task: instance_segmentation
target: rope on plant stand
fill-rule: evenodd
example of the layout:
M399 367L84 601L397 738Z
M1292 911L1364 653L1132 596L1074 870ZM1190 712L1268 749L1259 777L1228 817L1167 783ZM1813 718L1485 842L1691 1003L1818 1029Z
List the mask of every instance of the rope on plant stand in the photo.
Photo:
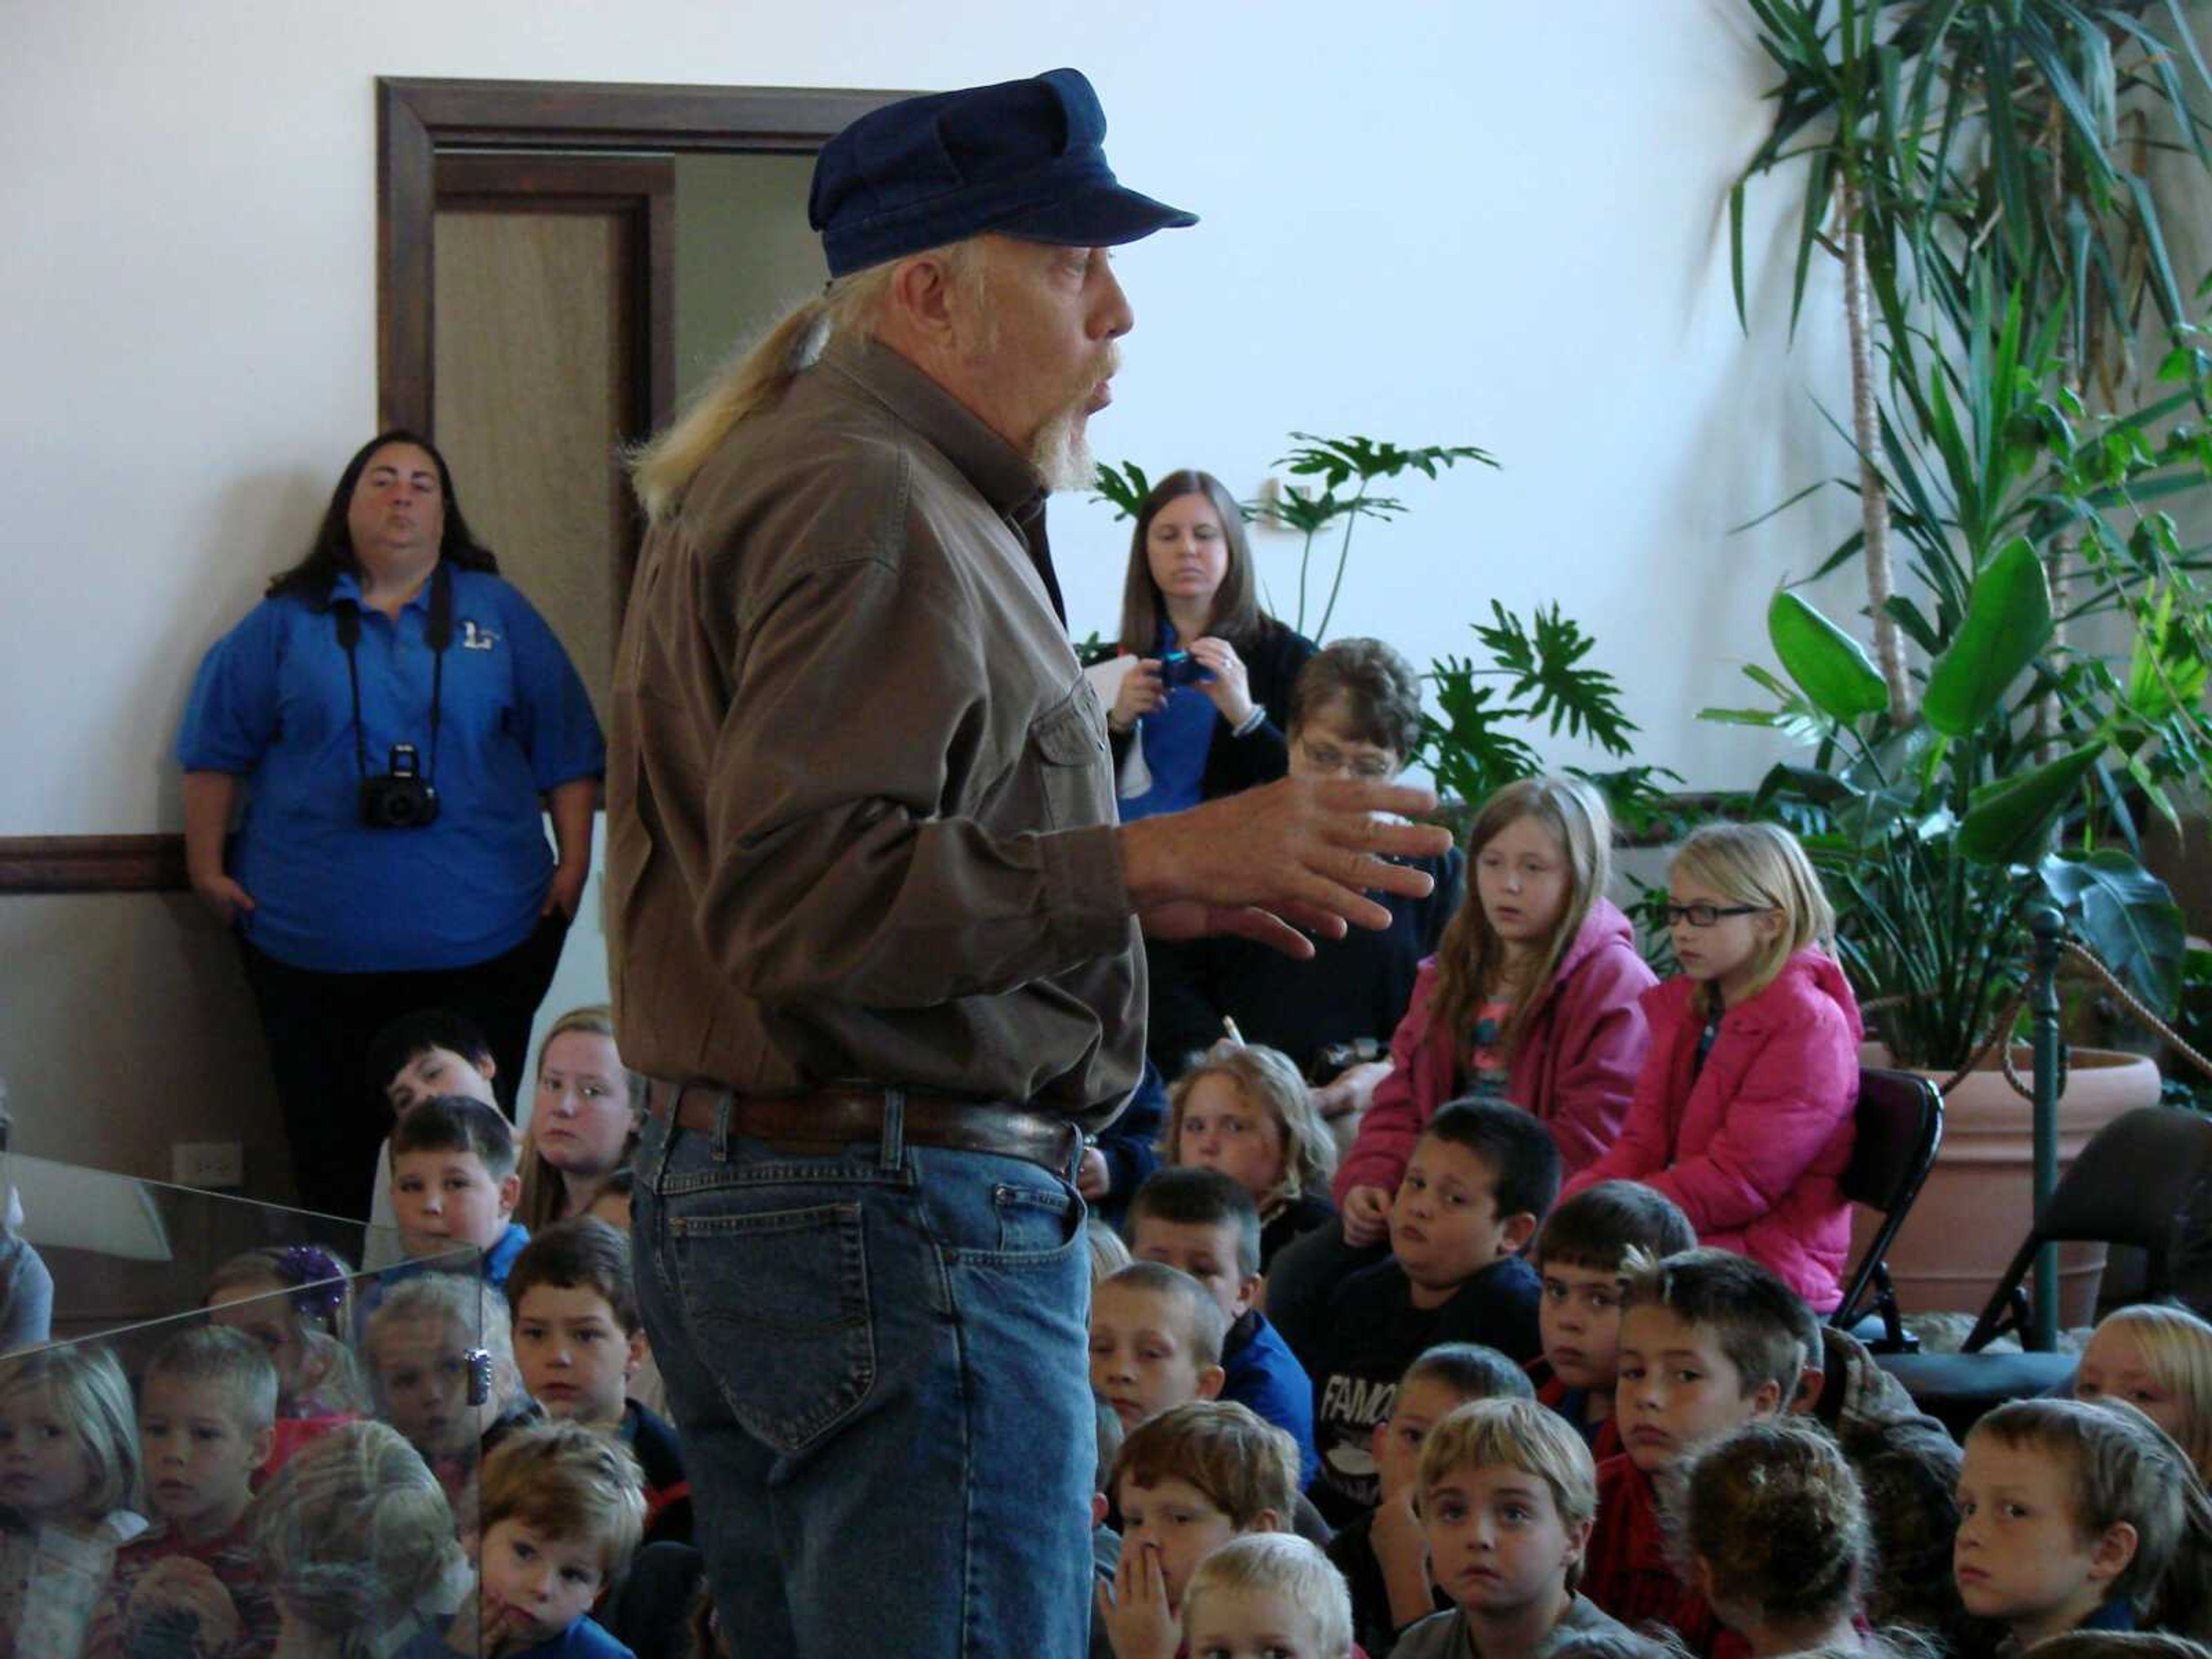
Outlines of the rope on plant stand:
M2084 967L2112 994L2136 1021L2165 1040L2175 1051L2208 1077L2212 1077L2212 1061L2197 1051L2134 995L2096 955L2082 945L2070 939L2060 941L2059 951ZM2010 1037L2030 992L2025 987L2010 1001L1993 1024L1990 1034L1958 1072L1939 1085L1939 1093L1948 1096L1960 1081L1980 1067L1993 1049L2000 1050L2000 1066L2006 1080L2022 1098L2033 1101L2033 1085L2023 1082L2014 1064ZM2059 1093L2065 1088L2065 1062L2062 1048Z

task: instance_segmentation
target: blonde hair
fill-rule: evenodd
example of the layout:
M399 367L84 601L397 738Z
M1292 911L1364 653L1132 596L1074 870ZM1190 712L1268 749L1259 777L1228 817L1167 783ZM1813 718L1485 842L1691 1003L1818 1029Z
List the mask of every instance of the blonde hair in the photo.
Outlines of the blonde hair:
M2172 1632L2202 1639L2212 1634L2212 1501L2181 1449L2147 1416L2127 1402L2033 1399L2011 1401L1979 1418L1966 1439L1991 1438L2014 1450L2032 1450L2063 1465L2071 1485L2072 1520L2082 1538L2096 1539L2115 1524L2126 1522L2136 1534L2136 1553L2110 1584L2107 1595L2125 1600L2138 1615Z
M395 1285L368 1317L363 1338L380 1403L383 1395L383 1364L379 1343L394 1325L435 1322L471 1346L480 1346L490 1355L493 1395L504 1405L521 1394L521 1379L513 1353L509 1312L501 1296L480 1279L446 1273L426 1273Z
M1689 1467L1682 1525L1669 1540L1680 1577L1689 1583L1691 1559L1701 1557L1711 1575L1713 1604L1765 1620L1796 1622L1855 1612L1858 1594L1872 1565L1874 1544L1864 1498L1856 1474L1832 1437L1815 1425L1793 1419L1750 1424L1694 1454Z
M1711 823L1697 828L1681 842L1668 866L1669 877L1693 881L1734 904L1754 905L1782 914L1784 924L1753 961L1753 972L1746 995L1765 988L1795 953L1809 947L1830 948L1835 930L1835 915L1817 875L1799 842L1788 831L1771 823ZM1704 986L1709 1009L1716 992Z
M823 293L803 301L754 340L740 347L722 371L667 428L630 457L631 482L652 525L671 519L693 479L738 426L778 404L793 384L816 364L830 339L839 335L872 337L877 332L890 295L892 274L908 258L931 257L945 262L947 279L988 330L991 319L981 236L871 267L831 281Z
M611 1577L623 1571L641 1543L646 1516L642 1470L629 1447L573 1421L551 1421L520 1429L504 1437L485 1459L480 1478L477 1521L483 1534L509 1517L550 1536L596 1544L601 1550L603 1571Z
M1307 1623L1316 1652L1328 1659L1340 1659L1351 1651L1354 1634L1351 1601L1345 1577L1318 1546L1292 1532L1251 1534L1237 1538L1206 1557L1186 1583L1181 1602L1183 1632L1187 1643L1196 1608L1210 1593L1272 1593L1285 1600Z
M1091 1266L1091 1281L1094 1288L1124 1268L1133 1265L1133 1258L1127 1243L1105 1223L1094 1216L1085 1222L1085 1235Z
M80 1343L50 1347L19 1355L0 1364L0 1402L36 1391L42 1392L55 1417L70 1426L88 1463L90 1478L82 1500L86 1511L103 1514L134 1504L139 1481L139 1456L131 1388L115 1355L108 1347Z
M1545 775L1505 785L1486 799L1468 830L1467 893L1438 944L1431 1025L1458 1063L1482 1002L1504 979L1506 945L1490 923L1480 897L1477 866L1486 845L1522 817L1534 817L1549 831L1562 850L1569 877L1567 892L1552 935L1518 986L1497 1046L1509 1063L1528 1036L1577 936L1611 882L1612 819L1603 798L1594 787L1571 776ZM1520 1103L1533 1112L1539 1103Z
M1595 1466L1588 1445L1564 1417L1529 1399L1492 1398L1472 1401L1455 1408L1431 1429L1420 1451L1415 1484L1418 1507L1425 1516L1432 1493L1453 1472L1499 1467L1515 1469L1545 1482L1564 1528L1570 1532L1595 1518L1598 1504ZM1568 1567L1565 1585L1571 1592L1580 1582L1583 1568L1579 1559Z
M222 1390L238 1425L248 1437L272 1427L276 1414L279 1383L275 1367L260 1342L241 1332L214 1325L202 1325L179 1331L157 1349L145 1370L141 1387L149 1385L156 1376L182 1382L210 1384Z
M423 1603L458 1570L462 1559L451 1506L435 1476L405 1438L385 1423L366 1419L341 1425L314 1439L285 1463L254 1504L253 1547L265 1586L289 1613L322 1632L347 1636L349 1651L366 1651L365 1640L384 1635Z
M1285 1143L1283 1176L1277 1189L1259 1203L1263 1215L1310 1191L1326 1191L1337 1160L1337 1146L1300 1072L1287 1055L1274 1048L1223 1041L1195 1059L1170 1090L1170 1112L1158 1149L1167 1164L1180 1164L1179 1141L1188 1098L1199 1082L1212 1075L1228 1079L1248 1101L1273 1113Z
M1107 1492L1118 1504L1124 1480L1146 1490L1168 1479L1181 1480L1196 1489L1240 1531L1255 1528L1262 1513L1273 1512L1278 1531L1291 1527L1297 1497L1298 1448L1289 1432L1267 1423L1241 1402L1200 1401L1174 1407L1130 1431L1114 1462Z
M2212 1483L2212 1326L2185 1307L2169 1304L2144 1304L2116 1310L2100 1323L2099 1331L2113 1326L2124 1328L2137 1341L2154 1380L2174 1395L2183 1412L2182 1431L2174 1437L2202 1479Z
M521 1192L515 1216L532 1234L562 1218L566 1185L562 1172L550 1164L536 1148L535 1137L538 1121L533 1092L531 1128L526 1134ZM546 1054L557 1037L579 1032L604 1037L618 1048L612 1008L605 1004L580 1006L560 1015L547 1030L531 1074L532 1091L544 1071ZM617 1168L629 1164L639 1141L647 1109L648 1082L642 1073L624 1066L621 1071L632 1115L630 1129Z

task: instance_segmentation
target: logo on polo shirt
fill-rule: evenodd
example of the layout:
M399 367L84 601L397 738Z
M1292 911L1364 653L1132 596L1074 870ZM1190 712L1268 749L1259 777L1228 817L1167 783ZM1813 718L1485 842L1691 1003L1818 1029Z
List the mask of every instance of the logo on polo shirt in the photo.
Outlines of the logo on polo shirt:
M500 635L480 627L474 620L464 620L461 625L460 646L463 649L489 651L493 649L499 641Z

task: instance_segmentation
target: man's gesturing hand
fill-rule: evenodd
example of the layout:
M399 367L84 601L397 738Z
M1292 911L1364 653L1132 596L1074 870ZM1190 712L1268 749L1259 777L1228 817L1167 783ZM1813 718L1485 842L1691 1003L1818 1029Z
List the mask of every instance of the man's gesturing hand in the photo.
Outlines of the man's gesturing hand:
M1389 926L1389 912L1366 894L1376 890L1409 897L1425 896L1434 884L1427 873L1388 860L1441 855L1452 845L1449 832L1440 827L1395 822L1378 814L1418 815L1433 809L1436 798L1427 790L1378 782L1286 779L1179 812L1139 820L1120 830L1126 884L1149 933L1170 939L1234 931L1296 956L1311 955L1311 945L1295 927L1340 938L1346 923L1378 930Z

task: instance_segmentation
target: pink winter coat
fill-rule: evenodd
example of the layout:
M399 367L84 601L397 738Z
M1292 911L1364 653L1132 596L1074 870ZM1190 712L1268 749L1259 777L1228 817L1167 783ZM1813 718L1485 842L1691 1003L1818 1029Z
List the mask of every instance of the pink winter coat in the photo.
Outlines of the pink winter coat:
M1618 1178L1642 1181L1680 1205L1704 1244L1735 1251L1769 1267L1816 1311L1831 1312L1841 1300L1840 1279L1849 1251L1851 1215L1839 1185L1853 1146L1862 1024L1854 994L1841 969L1824 953L1809 948L1793 955L1767 988L1723 1012L1714 1044L1694 1082L1690 1073L1703 1023L1692 999L1695 981L1677 976L1644 995L1651 1043L1620 1136L1606 1153L1565 1183L1561 1200L1599 1181Z
M1638 1000L1656 983L1637 950L1628 919L1610 901L1596 901L1565 954L1527 1036L1510 1062L1506 1097L1547 1123L1568 1172L1583 1168L1610 1144L1626 1111L1647 1044L1646 1020ZM1392 1071L1378 1085L1333 1184L1339 1206L1355 1185L1396 1189L1423 1127L1441 1107L1459 1094L1464 1033L1444 1038L1432 1030L1430 1006L1436 986L1434 957L1420 963L1407 1012L1392 1036Z

